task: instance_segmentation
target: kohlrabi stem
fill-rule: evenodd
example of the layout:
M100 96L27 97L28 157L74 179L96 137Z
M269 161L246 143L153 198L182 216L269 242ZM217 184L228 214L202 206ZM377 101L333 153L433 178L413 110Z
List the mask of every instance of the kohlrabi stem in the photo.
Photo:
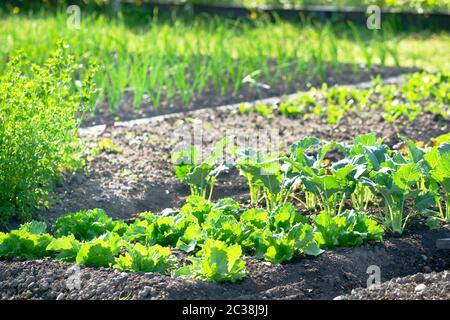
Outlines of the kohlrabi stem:
M315 195L309 192L305 192L305 199L306 207L309 211L310 210L315 208L314 196Z
M247 177L248 183L248 184L250 192L250 199L251 205L256 206L258 202L258 196L257 191L258 191L257 187L256 187L252 185L252 181L250 177L248 179Z
M196 187L190 186L191 195L196 196L197 196L197 192L195 188Z
M299 202L304 206L305 206L306 209L308 209L307 201L305 198L305 201L302 200L298 197L294 195L291 195L291 197L295 200Z
M342 212L345 202L345 196L343 195L341 200L340 203L338 211L338 215L340 215Z
M443 218L445 217L445 213L442 206L440 197L438 196L437 195L436 199L435 199L438 206L440 216ZM448 209L447 211L447 216L448 214Z
M365 193L365 189L363 185L362 184L358 184L359 193L360 193L359 209L362 210L364 206Z
M208 199L208 201L212 201L211 200L213 193L214 186L215 182L215 178L213 178L210 183L210 191Z
M446 210L446 214L445 218L446 222L450 223L450 194L448 194L444 197L445 201Z
M272 201L270 193L265 188L264 192L266 203L266 207L269 212L272 210Z
M401 235L403 232L404 227L403 220L403 202L399 203L401 202L396 203L394 200L392 203L392 207L390 207L390 222L391 228L393 232Z
M371 190L366 187L363 188L366 190L365 197L366 197L364 206L364 210L367 210L369 203L372 198L373 194L372 194Z

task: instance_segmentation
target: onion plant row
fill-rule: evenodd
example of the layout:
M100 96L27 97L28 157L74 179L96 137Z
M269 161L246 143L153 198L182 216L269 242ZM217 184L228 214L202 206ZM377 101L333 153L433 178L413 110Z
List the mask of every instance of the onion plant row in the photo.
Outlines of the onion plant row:
M299 79L305 82L318 78L324 80L329 66L339 73L344 62L359 62L370 68L375 64L383 66L399 64L398 52L392 31L386 23L381 30L370 31L363 26L316 24L305 21L295 23L280 21L272 22L262 16L252 21L228 20L210 16L205 17L166 19L156 12L134 17L122 16L112 18L101 14L83 14L79 29L67 27L67 12L59 12L55 14L36 13L30 16L25 14L3 15L0 29L0 70L14 51L20 48L31 62L38 63L43 62L59 40L65 40L70 46L73 54L81 63L93 57L102 68L96 75L96 86L103 90L97 101L107 98L112 111L118 107L124 92L129 91L133 93L135 107L139 107L144 99L157 108L163 99L170 102L179 101L186 105L195 97L212 88L223 95L227 94L236 95L242 88L260 83L271 87L281 82L288 85ZM355 64L355 72L359 69Z

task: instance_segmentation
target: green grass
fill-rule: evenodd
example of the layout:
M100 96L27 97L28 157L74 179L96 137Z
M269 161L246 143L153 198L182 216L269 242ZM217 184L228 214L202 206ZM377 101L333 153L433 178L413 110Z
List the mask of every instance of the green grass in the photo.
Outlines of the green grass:
M154 106L158 106L163 98L174 102L179 95L185 105L194 97L210 86L216 87L223 95L231 91L234 95L246 85L242 80L251 73L256 80L272 85L282 80L288 83L299 77L310 78L325 75L325 66L331 64L339 72L342 63L362 63L370 66L374 64L389 65L418 66L433 70L449 67L447 55L450 44L448 33L430 35L425 33L396 35L387 24L379 32L369 31L363 26L336 25L278 21L273 23L261 16L250 22L205 17L172 19L144 11L127 10L114 17L102 14L82 13L81 29L69 29L66 25L67 16L64 10L53 14L46 12L36 13L2 14L0 28L0 75L8 59L14 51L21 49L32 62L41 63L55 47L58 40L66 40L71 47L71 52L82 62L93 56L102 68L95 79L98 87L104 89L98 101L106 97L112 110L116 109L125 90L134 91L134 106L139 108L144 95L148 96ZM272 66L268 67L269 60Z

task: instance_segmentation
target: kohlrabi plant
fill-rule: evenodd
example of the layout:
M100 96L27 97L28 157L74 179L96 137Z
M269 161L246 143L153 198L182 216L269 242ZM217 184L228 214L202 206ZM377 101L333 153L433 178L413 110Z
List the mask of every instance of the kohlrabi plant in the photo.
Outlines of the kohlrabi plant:
M450 224L450 143L444 143L439 146L432 147L424 156L427 173L430 178L429 189L437 195L436 201L439 209L439 214L435 216L435 217ZM441 198L444 204L442 207Z
M305 193L305 201L303 202L307 208L311 208L311 198L314 198L313 203L318 205L331 216L342 211L345 203L345 199L351 197L357 185L359 177L364 173L365 167L356 163L350 159L345 159L336 163L331 166L327 166L325 159L327 153L333 148L344 148L335 142L330 142L320 145L320 141L315 138L304 138L292 146L290 155L282 160L290 165L290 178L300 182ZM313 148L316 149L314 155L308 152Z
M362 211L367 210L369 204L373 202L375 197L373 193L369 187L362 183L360 178L367 175L374 167L379 169L379 163L385 161L388 150L387 146L383 146L383 140L376 137L375 133L370 133L356 136L351 145L340 144L342 148L341 148L346 158L350 160L350 161L344 159L344 161L351 162L352 164L359 165L361 169L365 168L364 172L360 174L356 184L355 190L351 195L352 203L355 210Z
M228 170L229 169L224 160L224 150L228 142L226 137L216 144L209 157L202 161L200 150L196 147L192 145L187 145L181 150L172 154L172 160L175 166L174 168L174 172L177 178L188 183L191 191L191 195L203 197L210 200L212 196L215 183L219 174Z
M419 165L415 163L400 164L393 161L384 162L378 170L371 172L369 177L361 178L364 184L372 188L373 192L381 194L384 200L385 210L385 227L394 233L402 234L405 226L413 212L405 212L405 202L408 198L413 199L421 192L415 188L418 181L422 178L423 174Z
M294 186L295 178L290 176L287 167L283 167L278 154L267 154L251 149L241 149L236 152L238 156L236 166L240 172L247 180L250 191L250 199L253 206L258 205L259 201L264 199L267 210L272 211L278 206L286 203L290 196Z

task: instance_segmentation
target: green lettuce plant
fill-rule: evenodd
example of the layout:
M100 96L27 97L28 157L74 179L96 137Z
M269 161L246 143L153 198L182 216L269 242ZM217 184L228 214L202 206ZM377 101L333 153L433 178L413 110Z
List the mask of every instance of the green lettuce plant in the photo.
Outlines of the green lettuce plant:
M88 242L84 242L79 249L76 258L76 263L88 266L97 267L103 267L107 268L112 266L115 262L115 258L119 253L123 245L122 239L115 233L108 233L99 238L92 240Z
M159 245L155 245L150 247L146 247L139 243L132 246L126 246L127 252L115 259L115 265L113 267L124 271L137 272L152 272L165 273L174 266L177 260L175 256L172 255L170 249Z
M108 232L115 232L122 235L128 227L122 220L115 221L110 217L107 214L104 210L96 208L98 209L84 210L71 214L60 217L57 219L53 227L53 228L57 237L72 235L78 240L83 241L88 241L98 237Z
M323 252L318 246L314 238L314 232L313 227L306 223L298 223L285 231L275 232L267 228L258 230L255 231L251 236L254 246L253 253L256 258L263 258L266 260L276 264L291 260L296 254L302 254L315 256L319 255Z
M245 261L241 259L242 251L240 246L236 244L229 246L222 241L209 239L202 245L202 249L197 253L195 257L190 258L191 264L180 269L175 273L180 276L189 276L208 281L218 281L216 282L230 281L234 282L243 279L246 275Z
M356 246L360 245L366 240L382 240L382 236L384 231L375 220L371 218L364 212L357 212L353 210L349 210L335 216L329 216L326 212L322 212L313 218L314 225L318 232L315 233L314 238L320 247L329 249L340 246Z
M273 262L278 264L291 259L297 254L303 254L316 256L322 252L319 248L314 240L314 236L313 227L309 225L304 217L297 212L291 204L287 203L278 207L270 213L261 209L251 209L243 213L241 217L241 221L247 230L246 236L241 244L246 252L250 253L257 258Z
M15 258L15 257L27 259L33 259L45 257L48 254L46 250L47 246L54 238L46 232L46 225L43 223L34 221L27 224L22 225L20 229L12 231L8 233L0 233L0 257L7 258Z
M48 245L46 249L50 256L54 257L59 260L70 262L75 262L76 258L81 247L81 243L75 238L73 234L69 235L58 238L53 239Z

